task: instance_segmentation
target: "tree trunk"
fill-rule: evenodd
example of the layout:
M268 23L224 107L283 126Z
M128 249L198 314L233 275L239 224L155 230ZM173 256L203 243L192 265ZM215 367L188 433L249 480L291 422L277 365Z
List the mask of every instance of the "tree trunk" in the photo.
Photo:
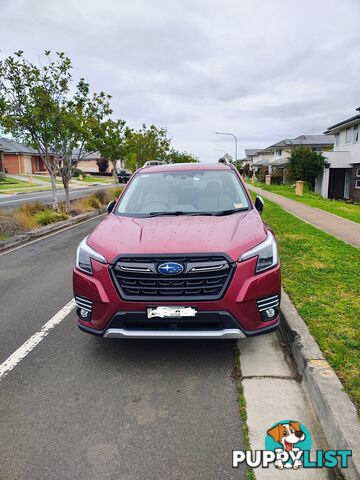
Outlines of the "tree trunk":
M69 184L69 179L65 178L63 178L63 183L65 191L66 203L66 211L69 212L70 210L70 201Z
M118 184L119 182L118 176L116 170L116 165L117 161L115 160L116 161L112 161L113 165L113 174L115 182L116 183Z
M52 196L52 206L53 210L57 210L58 208L57 192L56 179L56 174L52 171L49 170L49 173L51 178Z

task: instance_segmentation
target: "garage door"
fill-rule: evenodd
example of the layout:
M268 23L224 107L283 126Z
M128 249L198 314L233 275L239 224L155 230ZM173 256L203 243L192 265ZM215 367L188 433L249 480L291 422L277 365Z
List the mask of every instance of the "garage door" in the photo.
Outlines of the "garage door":
M32 167L31 156L24 156L24 173L27 174L32 174Z

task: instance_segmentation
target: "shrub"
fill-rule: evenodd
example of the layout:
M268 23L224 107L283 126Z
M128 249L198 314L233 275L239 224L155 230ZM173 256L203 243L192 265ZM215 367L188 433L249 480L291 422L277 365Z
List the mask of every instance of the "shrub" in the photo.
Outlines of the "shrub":
M94 194L96 197L100 202L103 206L106 202L107 197L107 193L105 189L103 190L99 190Z
M34 215L33 217L36 226L45 226L49 224L64 220L68 218L68 215L64 212L56 212L50 209L46 209Z
M258 170L255 175L258 181L264 183L265 183L265 177L268 173L268 167L266 166L261 166Z
M281 170L273 170L272 174L271 175L271 184L279 185L283 184L283 171Z
M22 205L23 206L19 207L19 211L20 211L30 216L36 214L36 213L44 210L45 209L44 205L39 202L36 202L34 203Z
M291 180L294 181L299 180L308 181L313 190L315 183L315 178L323 172L325 160L321 153L315 152L309 147L301 146L293 150L290 157L289 174Z
M27 231L36 228L37 224L34 218L34 216L25 211L26 212L19 210L14 212L13 217L17 225L20 227L21 231Z
M84 178L86 178L87 174L80 169L76 168L75 168L73 173L73 177L76 178L77 178L81 175Z

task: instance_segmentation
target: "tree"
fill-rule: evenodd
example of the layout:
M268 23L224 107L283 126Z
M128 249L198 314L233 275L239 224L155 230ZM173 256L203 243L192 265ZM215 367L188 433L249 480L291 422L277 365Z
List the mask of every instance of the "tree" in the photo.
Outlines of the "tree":
M102 173L106 172L106 171L108 168L109 164L109 160L104 158L99 158L101 159L97 159L96 163L99 169L99 172Z
M62 53L57 53L57 61L50 61L50 51L44 52L48 62L45 66L37 67L23 58L23 52L19 51L0 62L0 124L6 133L10 133L16 139L32 146L38 151L51 177L53 209L57 208L56 181L56 176L58 165L53 154L60 140L59 133L59 127L62 123L63 109L69 89L71 77L71 61Z
M125 151L126 153L125 143L127 132L126 123L122 120L117 120L107 119L97 125L93 131L93 137L89 144L93 149L99 151L102 158L105 158L112 162L113 166L113 174L116 182L118 182L117 171L116 172L117 161L125 158Z
M98 130L104 117L112 112L109 103L110 96L103 92L95 93L90 97L89 86L82 78L77 86L73 98L69 99L64 108L61 128L62 136L61 134L62 143L57 147L56 154L60 172L66 195L66 210L70 209L69 183L74 174L78 163L87 156L91 149L93 136Z
M72 86L71 61L63 52L56 52L56 60L51 60L51 51L45 51L46 64L38 66L34 65L23 57L23 52L19 51L0 62L0 126L18 140L30 145L37 150L43 161L51 179L53 208L57 210L56 174L60 172L66 193L67 205L69 207L69 183L77 163L85 153L85 147L90 138L92 128L107 114L111 113L108 101L110 97L102 92L91 97L89 93L89 86L82 78L77 85L73 94L70 90ZM74 157L73 152L76 147L77 151Z
M166 160L170 163L194 163L199 161L199 159L195 156L186 152L186 151L181 152L173 148L169 151L166 156Z
M289 159L290 162L289 167L289 176L292 181L302 180L308 182L312 189L314 189L315 181L316 177L323 172L325 159L321 153L313 151L311 147L303 146L299 146L293 150Z
M139 131L135 131L128 129L125 138L124 146L126 154L126 166L133 171L137 168L141 167L146 161L161 159L166 159L166 157L169 152L171 140L168 136L167 128L162 127L158 127L154 125L147 127L144 123L142 127Z

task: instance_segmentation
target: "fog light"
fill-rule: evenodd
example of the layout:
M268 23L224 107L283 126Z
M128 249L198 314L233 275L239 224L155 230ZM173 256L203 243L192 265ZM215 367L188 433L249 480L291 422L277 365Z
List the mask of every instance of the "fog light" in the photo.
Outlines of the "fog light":
M267 316L268 318L269 316L269 319L273 318L276 314L276 310L273 308L268 308L270 309L266 309L265 312Z
M265 309L262 311L260 311L261 320L264 322L266 322L273 321L276 317L278 315L279 311L277 307L270 307L266 309Z
M79 309L79 314L81 318L82 319L86 321L90 321L90 312L87 310L83 309Z

